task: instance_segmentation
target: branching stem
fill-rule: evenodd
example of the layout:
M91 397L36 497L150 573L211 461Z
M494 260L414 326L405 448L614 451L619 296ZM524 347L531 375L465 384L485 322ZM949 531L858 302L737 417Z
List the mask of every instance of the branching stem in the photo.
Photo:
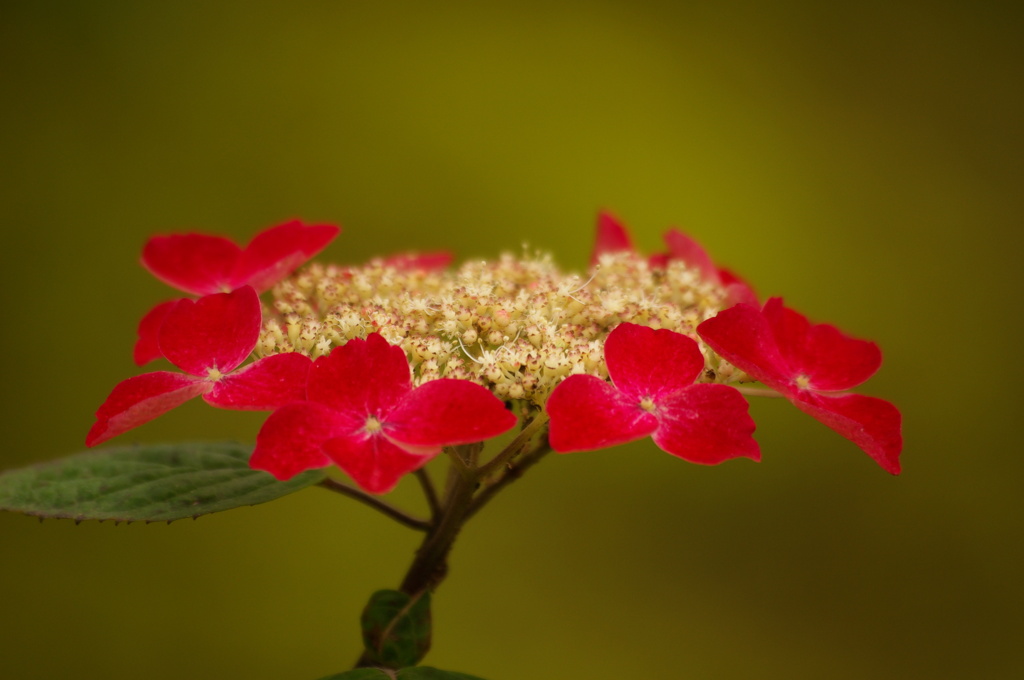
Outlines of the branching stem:
M330 478L326 478L317 485L329 490L352 498L380 512L406 526L421 531L429 531L432 526L431 522L414 517L378 498L337 480Z
M741 393L747 396L777 398L785 396L774 390L766 388L759 388L739 386L734 387Z

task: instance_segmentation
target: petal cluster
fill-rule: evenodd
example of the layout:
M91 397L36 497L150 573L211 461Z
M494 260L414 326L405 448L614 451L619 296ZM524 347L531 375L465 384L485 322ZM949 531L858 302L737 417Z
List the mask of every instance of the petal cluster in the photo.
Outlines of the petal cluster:
M323 249L341 231L334 225L308 225L296 220L267 229L256 235L245 248L223 237L195 233L179 234L153 237L144 245L141 262L157 278L175 288L199 296L230 291L249 285L259 293L268 290ZM134 350L134 358L137 365L142 365L161 356L156 338L167 312L177 300L159 304L144 316L138 328L139 338Z
M96 413L96 421L87 436L86 445L93 446L136 427L197 396L215 406L234 409L267 410L304 398L306 377L311 363L307 357L297 354L282 354L265 358L239 368L252 351L258 339L262 318L258 295L250 285L231 292L206 295L198 300L182 299L166 305L156 336L156 344L161 354L185 373L161 371L135 376L119 383Z
M757 297L752 287L730 270L717 267L707 252L695 239L675 228L671 228L662 235L668 248L667 252L652 254L648 260L651 267L663 269L672 261L682 262L697 271L702 279L724 289L727 298L731 304L742 302L757 305ZM637 253L627 229L621 221L610 213L604 211L599 214L597 224L595 246L591 256L591 265L597 264L602 255L623 252Z
M899 456L902 449L901 418L899 411L890 403L881 399L857 394L841 393L866 381L881 365L881 352L875 343L850 337L829 324L812 324L801 314L784 306L781 298L770 298L761 309L749 304L738 304L703 322L697 329L702 339L722 357L755 379L776 390L797 406L856 444L892 475L900 472Z
M553 449L561 453L602 448L650 436L659 447L671 454L693 463L716 464L734 457L760 458L759 448L752 436L755 426L747 411L747 402L736 389L723 385L694 383L704 368L704 359L696 342L684 334L624 322L609 334L604 347L604 356L611 383L589 375L571 375L556 387L546 405L550 420L549 440Z
M422 466L445 446L479 442L501 434L514 426L518 419L484 387L465 380L437 379L414 388L408 360L402 348L390 345L379 333L370 333L365 340L353 339L316 360L308 374L307 401L285 405L270 415L259 433L250 466L269 471L280 479L287 479L304 470L336 464L362 488L374 494L391 490L402 476Z

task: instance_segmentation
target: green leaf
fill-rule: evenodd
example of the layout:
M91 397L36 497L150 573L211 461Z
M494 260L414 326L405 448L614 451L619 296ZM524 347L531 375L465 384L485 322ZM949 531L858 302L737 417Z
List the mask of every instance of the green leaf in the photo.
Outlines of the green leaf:
M373 594L362 615L361 622L367 656L373 663L390 668L401 668L414 665L427 654L431 643L430 593L426 591L416 597L394 590L380 590Z
M128 521L172 521L270 501L319 482L325 477L324 471L316 470L303 473L283 482L266 472L248 468L251 446L230 442L192 442L186 443L124 447L90 451L35 466L0 473L0 508L39 517Z
M319 679L321 680L483 680L479 677L455 672L443 671L430 667L413 667L400 670L396 673L379 669L367 668L358 669Z

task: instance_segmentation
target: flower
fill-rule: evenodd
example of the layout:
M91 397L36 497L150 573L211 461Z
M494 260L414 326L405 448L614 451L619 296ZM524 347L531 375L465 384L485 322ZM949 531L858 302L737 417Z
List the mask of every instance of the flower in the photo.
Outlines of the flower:
M604 355L611 383L590 375L571 375L555 388L546 405L550 420L549 441L553 449L562 453L603 448L651 435L655 443L666 452L694 463L715 464L734 457L760 458L759 448L752 436L755 426L747 411L747 402L736 389L723 385L693 383L704 369L704 359L696 342L685 335L664 329L659 330L624 322L609 334L604 346Z
M701 338L718 354L753 378L778 391L800 409L855 443L892 475L900 472L899 456L902 448L901 415L894 405L881 399L857 394L837 393L864 383L881 365L881 354L877 344L847 336L831 325L809 323L805 316L784 306L781 297L768 299L762 310L748 304L738 304L703 322L698 328Z
M334 225L306 225L296 220L267 229L256 235L244 249L224 237L192 233L153 237L144 245L141 262L154 276L171 286L195 295L203 295L231 291L246 285L252 286L259 294L269 289L323 249L341 231ZM138 328L139 337L134 350L134 359L137 365L142 365L161 356L156 338L165 315L175 301L169 301L156 306L145 315Z
M117 385L96 413L96 421L86 438L86 445L93 446L136 427L199 395L212 405L224 408L251 410L271 410L277 406L304 398L306 377L311 363L309 358L296 353L281 354L258 360L243 368L237 368L252 351L258 339L262 317L258 295L250 285L232 292L207 295L198 300L182 299L168 306L157 336L159 351L186 374L162 371L144 374L123 381Z
M728 300L733 303L743 302L754 305L758 304L757 296L752 287L730 270L717 267L703 247L693 238L675 228L671 228L663 234L669 252L652 255L650 259L652 266L664 267L669 261L676 260L683 262L699 271L703 279L725 288Z
M363 339L352 339L315 361L309 373L307 388L308 401L284 405L272 413L259 432L250 466L271 472L278 479L287 479L304 470L338 464L364 491L381 494L392 489L403 475L421 467L445 446L479 442L498 435L513 427L518 419L484 387L466 380L438 379L413 387L409 361L401 347L390 345L381 334L373 332Z
M598 215L595 243L590 260L591 267L599 263L600 256L611 253L637 253L628 231L620 220L608 211L601 211Z
M742 302L757 305L757 297L751 286L738 276L729 270L715 266L705 249L694 239L675 228L671 228L662 235L668 247L668 252L651 255L648 260L649 265L656 269L666 269L671 261L681 262L697 272L704 281L724 289L728 302L732 304ZM636 253L628 231L621 221L608 212L601 212L598 217L597 231L594 249L591 256L591 266L597 264L602 255L623 252Z

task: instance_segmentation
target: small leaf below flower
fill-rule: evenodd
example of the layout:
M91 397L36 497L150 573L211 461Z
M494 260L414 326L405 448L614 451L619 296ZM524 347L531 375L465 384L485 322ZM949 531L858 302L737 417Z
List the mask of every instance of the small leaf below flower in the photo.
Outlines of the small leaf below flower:
M248 463L252 446L229 442L192 442L184 443L123 447L87 452L35 466L0 473L0 509L46 518L89 519L123 521L172 521L270 501L317 483L326 476L321 470L308 471L282 483L266 472L251 469Z
M390 668L400 668L414 665L425 656L431 645L430 593L426 591L416 598L395 590L380 590L373 594L363 612L361 622L367 657L377 664Z

